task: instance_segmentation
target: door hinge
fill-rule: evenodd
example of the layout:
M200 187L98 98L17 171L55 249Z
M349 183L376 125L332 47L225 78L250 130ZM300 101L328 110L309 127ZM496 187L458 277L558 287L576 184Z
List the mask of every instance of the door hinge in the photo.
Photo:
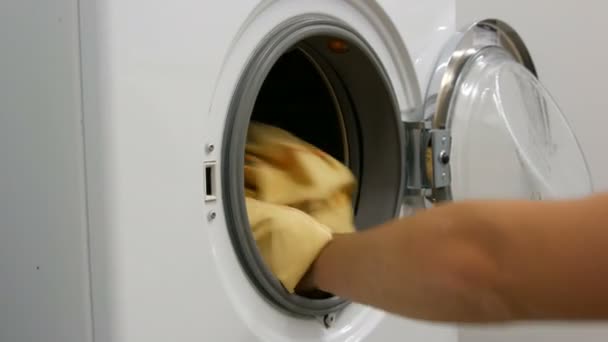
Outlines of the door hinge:
M451 142L451 135L449 130L430 128L430 122L406 122L405 125L407 137L406 138L408 145L406 149L407 153L407 188L411 191L416 191L429 192L432 190L448 187L451 182L450 164Z

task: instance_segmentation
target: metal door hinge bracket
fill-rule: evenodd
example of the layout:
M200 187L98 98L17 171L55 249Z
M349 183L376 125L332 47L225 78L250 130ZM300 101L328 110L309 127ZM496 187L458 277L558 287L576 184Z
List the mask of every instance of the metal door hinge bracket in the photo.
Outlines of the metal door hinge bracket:
M406 141L408 145L406 149L407 157L407 188L411 191L416 191L429 192L429 190L447 187L451 184L451 180L450 163L451 159L451 135L449 130L432 128L430 122L405 122Z

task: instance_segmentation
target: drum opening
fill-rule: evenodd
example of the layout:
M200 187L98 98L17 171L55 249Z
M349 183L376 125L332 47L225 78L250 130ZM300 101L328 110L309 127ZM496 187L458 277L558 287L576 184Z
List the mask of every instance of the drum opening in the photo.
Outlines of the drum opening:
M244 201L244 182L243 177L244 151L248 125L253 121L281 128L324 151L350 168L357 181L357 190L353 197L356 229L364 229L391 219L399 213L404 185L404 140L399 111L391 85L380 61L363 39L351 30L336 23L317 25L312 20L280 30L270 36L253 56L242 77L234 97L226 126L222 182L228 227L236 251L244 270L260 293L272 303L291 314L307 316L325 315L339 310L349 303L346 299L320 292L306 297L286 291L264 263L251 233Z
M251 120L279 127L314 145L342 162L348 163L349 155L344 114L339 105L336 93L329 81L328 76L307 52L301 48L294 48L280 57L270 71L263 84L255 103Z

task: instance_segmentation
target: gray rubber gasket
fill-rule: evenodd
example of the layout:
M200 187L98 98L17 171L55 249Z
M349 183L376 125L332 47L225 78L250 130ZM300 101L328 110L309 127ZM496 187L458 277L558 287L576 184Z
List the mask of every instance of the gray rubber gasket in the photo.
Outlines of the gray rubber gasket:
M270 271L259 254L249 226L244 198L244 151L248 126L257 95L267 74L281 55L300 42L309 38L319 36L330 36L343 39L361 48L376 67L378 75L384 82L386 95L392 109L390 115L394 117L394 125L387 134L394 136L394 144L403 145L403 130L400 124L398 108L392 88L379 60L363 39L345 24L333 18L315 15L307 15L291 19L271 32L262 42L250 58L234 93L227 116L222 149L222 162L221 180L226 220L232 241L242 266L257 290L268 300L286 313L299 316L323 316L340 310L350 302L342 298L311 299L288 293ZM386 196L391 204L391 208L379 208L380 211L390 212L393 217L399 213L404 180L395 176L390 189L385 185L377 189L379 193L369 197L369 202L374 202L374 196ZM394 156L394 162L390 162L400 174L404 175L404 146L391 146L390 150L396 152L387 155L387 159ZM386 134L380 131L374 134ZM363 145L367 138L363 137ZM363 220L366 225L369 220ZM361 167L363 174L365 168Z

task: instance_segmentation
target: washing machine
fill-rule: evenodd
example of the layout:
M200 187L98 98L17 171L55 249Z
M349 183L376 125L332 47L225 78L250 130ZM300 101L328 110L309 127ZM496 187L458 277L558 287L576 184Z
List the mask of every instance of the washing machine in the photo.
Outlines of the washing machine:
M310 298L288 293L265 266L250 233L244 204L243 169L247 125L253 120L281 127L328 152L351 169L359 184L353 202L357 229L365 229L401 215L408 215L443 202L476 198L519 198L540 199L582 196L593 191L584 157L559 107L541 85L531 54L514 28L496 18L483 18L465 27L455 27L455 0L388 0L226 1L54 0L39 4L14 0L0 4L0 13L8 13L0 24L4 61L0 78L0 150L3 162L0 174L0 341L57 341L421 341L456 342L456 327L400 318L331 294Z

